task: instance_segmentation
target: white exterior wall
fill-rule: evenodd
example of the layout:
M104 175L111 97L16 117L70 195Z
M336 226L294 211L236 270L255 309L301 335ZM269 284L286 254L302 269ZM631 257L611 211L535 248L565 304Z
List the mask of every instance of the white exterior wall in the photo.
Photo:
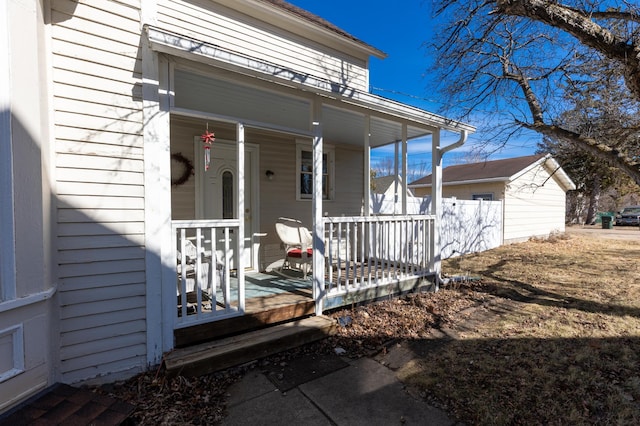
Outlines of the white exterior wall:
M60 379L65 382L73 382L119 372L123 374L143 368L146 362L144 208L142 118L140 59L140 5L138 0L93 2L89 1L52 0L52 47L56 169L57 179L59 290L60 314Z
M366 60L355 58L320 45L263 22L227 8L214 1L202 2L194 2L183 0L158 0L158 27L178 33L258 59L263 60L307 74L307 73L368 92L368 65Z
M565 228L566 202L565 192L557 182L543 166L537 166L511 182L507 187L504 203L504 242L511 242L521 241L533 237L544 237L555 232L564 232Z
M10 0L0 2L0 233L0 352L0 413L53 383L55 358L52 354L52 319L56 317L54 308L55 294L55 282L52 276L51 243L50 225L52 190L50 183L50 163L47 78L47 46L43 12L40 2Z

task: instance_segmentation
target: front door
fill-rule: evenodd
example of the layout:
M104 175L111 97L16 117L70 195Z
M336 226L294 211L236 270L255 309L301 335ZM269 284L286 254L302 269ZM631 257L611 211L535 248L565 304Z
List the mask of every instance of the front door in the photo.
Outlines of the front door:
M195 137L197 171L202 177L196 180L202 184L196 190L199 195L199 203L197 203L197 214L199 219L231 219L239 217L237 209L236 190L237 180L237 163L236 144L217 140L212 144L209 169L205 172L202 145L199 137ZM254 240L254 235L257 228L257 199L258 189L256 185L254 176L257 168L257 146L245 144L245 181L244 196L245 210L242 214L245 222L245 246L243 263L247 269L257 269L256 263L258 246ZM235 256L232 260L232 269L236 268ZM235 247L235 236L232 236L232 247Z

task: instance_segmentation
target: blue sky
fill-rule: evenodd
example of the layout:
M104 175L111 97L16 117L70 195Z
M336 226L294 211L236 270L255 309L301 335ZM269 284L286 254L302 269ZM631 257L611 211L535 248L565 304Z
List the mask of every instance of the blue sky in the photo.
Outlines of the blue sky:
M433 58L423 46L429 39L433 31L431 5L430 0L410 0L394 1L366 0L287 0L292 4L307 10L329 21L363 41L385 52L388 56L383 60L371 58L370 71L370 83L373 93L431 111L437 112L441 105L437 95L428 89L429 84L427 72ZM532 154L537 140L534 136L531 140L514 141L491 155L490 159L506 158ZM417 156L422 156L430 163L430 145L409 142L409 162L416 161ZM485 142L480 128L469 140L465 146L456 150L454 156L463 157L466 151ZM376 152L374 156L392 155L394 149L390 147L386 151Z

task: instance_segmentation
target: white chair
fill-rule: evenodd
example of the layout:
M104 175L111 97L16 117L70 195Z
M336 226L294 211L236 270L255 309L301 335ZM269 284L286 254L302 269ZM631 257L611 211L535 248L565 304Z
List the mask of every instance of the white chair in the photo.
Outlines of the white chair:
M297 266L303 271L303 279L306 279L309 265L312 261L313 250L312 249L312 236L310 232L300 221L293 219L280 217L275 225L277 234L283 243L285 254L284 260L278 271L284 275L283 271L285 267L292 269L292 264Z

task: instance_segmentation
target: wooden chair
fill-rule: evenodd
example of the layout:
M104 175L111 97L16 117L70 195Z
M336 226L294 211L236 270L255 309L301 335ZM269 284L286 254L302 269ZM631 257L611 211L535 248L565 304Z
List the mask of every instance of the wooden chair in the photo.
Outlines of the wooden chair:
M281 240L284 247L284 260L278 271L285 276L283 271L285 267L293 269L292 264L297 266L303 271L303 279L307 279L308 267L312 260L313 251L312 248L312 236L310 232L300 221L293 219L280 217L275 225L277 234Z

